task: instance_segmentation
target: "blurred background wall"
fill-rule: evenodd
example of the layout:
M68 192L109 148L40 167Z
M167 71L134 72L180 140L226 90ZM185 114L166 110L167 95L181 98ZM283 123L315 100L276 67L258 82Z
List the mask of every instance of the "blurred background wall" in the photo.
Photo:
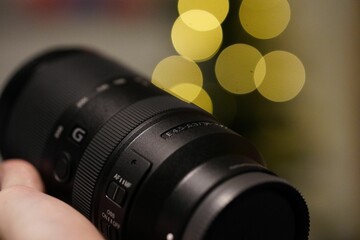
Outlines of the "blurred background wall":
M291 18L285 30L278 36L268 39L255 38L241 26L238 15L242 0L230 0L228 17L222 22L223 35L222 46L212 58L198 63L204 75L204 88L212 99L213 111L218 118L249 139L259 148L268 164L269 168L290 181L301 190L309 205L311 216L311 230L310 239L317 240L360 240L360 131L359 127L360 25L360 0L316 0L287 1L291 10ZM0 0L0 91L11 74L26 60L46 49L59 46L84 46L94 48L128 65L151 79L154 70L159 62L169 56L178 54L174 48L171 36L172 27L179 14L176 0L102 0ZM256 48L264 55L275 50L287 51L295 55L302 63L306 73L305 85L294 99L283 102L275 102L264 97L257 90L247 94L232 94L220 87L214 72L217 58L226 47L238 43L246 43Z

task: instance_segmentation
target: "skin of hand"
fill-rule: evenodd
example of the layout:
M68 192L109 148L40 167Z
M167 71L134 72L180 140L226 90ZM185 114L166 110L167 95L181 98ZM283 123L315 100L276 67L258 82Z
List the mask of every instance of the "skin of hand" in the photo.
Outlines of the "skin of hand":
M31 164L22 160L8 160L0 163L0 240L46 240L50 239L55 240L73 239L102 240L104 239L94 226L82 215L70 206L63 202L44 193L44 186L39 174Z

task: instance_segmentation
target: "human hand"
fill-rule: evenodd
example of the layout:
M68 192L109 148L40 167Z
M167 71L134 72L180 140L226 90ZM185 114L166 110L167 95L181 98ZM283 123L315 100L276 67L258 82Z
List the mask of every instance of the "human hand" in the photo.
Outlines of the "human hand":
M44 193L44 187L38 172L30 163L22 160L10 160L0 163L0 240L50 240L69 240L74 239L99 240L103 238L94 226L82 215L70 206L63 202Z

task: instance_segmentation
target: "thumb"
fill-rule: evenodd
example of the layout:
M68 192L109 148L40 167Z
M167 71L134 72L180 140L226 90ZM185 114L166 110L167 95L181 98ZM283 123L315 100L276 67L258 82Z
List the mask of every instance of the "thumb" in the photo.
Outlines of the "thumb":
M0 191L14 186L23 186L28 187L34 189L38 191L44 191L44 186L42 182L41 178L37 170L29 162L22 160L15 159L11 160L8 160L0 164Z
M59 200L41 192L44 188L39 175L35 168L28 162L21 160L8 160L0 164L0 185L1 189L0 194L0 239L9 240L45 240L49 239L58 240L79 240L77 239L98 240L103 239L95 227L82 215L70 206Z

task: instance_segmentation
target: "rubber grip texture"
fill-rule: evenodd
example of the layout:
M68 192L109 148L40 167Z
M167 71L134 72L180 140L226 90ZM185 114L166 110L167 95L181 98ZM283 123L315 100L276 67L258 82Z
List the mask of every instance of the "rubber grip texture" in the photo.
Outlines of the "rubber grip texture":
M126 136L137 127L146 121L159 114L169 111L173 111L179 109L197 109L194 105L187 104L171 96L160 96L142 100L120 111L116 114L102 127L89 144L84 153L80 161L75 175L72 199L72 206L74 207L89 219L91 218L91 212L94 193L98 179L104 166L112 153L115 149Z

